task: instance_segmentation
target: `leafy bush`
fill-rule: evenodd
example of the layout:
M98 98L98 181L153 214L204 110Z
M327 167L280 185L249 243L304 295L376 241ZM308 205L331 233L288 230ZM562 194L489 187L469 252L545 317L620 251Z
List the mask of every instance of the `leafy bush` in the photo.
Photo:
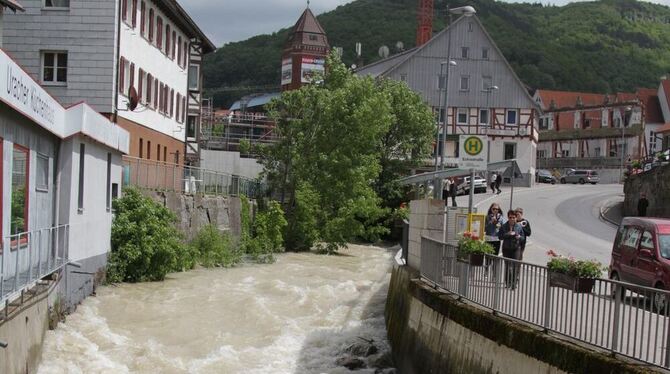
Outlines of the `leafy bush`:
M461 256L472 254L495 254L495 251L493 247L481 239L474 233L466 231L459 240L458 245L458 251Z
M320 214L319 207L319 194L309 183L303 183L295 190L295 206L288 216L288 224L284 232L286 247L296 250L310 250L315 244L319 237L318 218Z
M116 213L112 226L112 234L111 238L112 250L109 258L107 278L109 282L122 282L159 281L164 279L167 273L191 268L193 264L187 248L182 244L180 235L175 227L176 217L170 210L142 194L139 190L132 188L125 188L123 197L113 201L113 207Z
M275 253L283 252L283 245L284 241L283 236L283 232L288 224L284 216L284 213L279 203L275 201L271 201L268 205L266 210L258 213L253 224L254 232L254 237L251 239L246 247L247 252L255 261L264 263L273 262Z
M567 257L557 254L552 250L550 250L546 253L551 257L547 264L548 271L560 273L582 278L597 278L601 276L604 268L600 263L594 260L577 260L572 257Z
M233 243L230 236L226 233L221 233L216 226L210 224L203 227L191 243L190 246L196 255L195 257L201 265L208 268L213 267L230 267L240 262L241 258L241 252Z
M239 152L244 155L249 153L251 150L251 144L249 140L247 139L241 139L239 145Z

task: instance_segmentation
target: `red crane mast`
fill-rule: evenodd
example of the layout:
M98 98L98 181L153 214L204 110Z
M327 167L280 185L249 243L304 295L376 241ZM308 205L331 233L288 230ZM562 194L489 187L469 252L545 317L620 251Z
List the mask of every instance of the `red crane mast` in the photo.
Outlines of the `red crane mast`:
M418 10L417 15L418 24L416 40L416 45L420 46L424 44L432 38L433 24L434 0L419 0Z

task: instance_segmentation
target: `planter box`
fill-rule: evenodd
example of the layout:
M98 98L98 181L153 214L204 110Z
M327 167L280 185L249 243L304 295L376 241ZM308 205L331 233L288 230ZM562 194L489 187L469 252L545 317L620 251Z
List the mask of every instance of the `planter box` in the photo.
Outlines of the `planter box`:
M478 253L473 253L469 254L459 254L457 259L458 261L470 264L472 266L483 266L484 264L484 258L485 258L484 254Z
M590 293L592 290L595 283L595 279L591 278L584 278L576 277L569 275L561 273L549 272L549 285L552 287L558 287L567 289L571 290L576 293Z

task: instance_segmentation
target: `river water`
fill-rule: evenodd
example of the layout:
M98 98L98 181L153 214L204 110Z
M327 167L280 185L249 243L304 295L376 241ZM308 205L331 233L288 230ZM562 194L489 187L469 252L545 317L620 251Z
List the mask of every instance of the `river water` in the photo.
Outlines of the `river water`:
M364 359L368 364L389 352L383 314L392 261L392 253L382 248L352 245L338 255L328 256L306 253L288 253L279 256L276 263L268 265L250 265L229 269L201 269L172 275L164 282L133 284L98 288L97 297L90 297L54 331L47 332L39 374L114 373L341 373L349 371L335 363L347 348L366 339L373 341L379 352ZM375 369L363 369L359 373L373 373Z

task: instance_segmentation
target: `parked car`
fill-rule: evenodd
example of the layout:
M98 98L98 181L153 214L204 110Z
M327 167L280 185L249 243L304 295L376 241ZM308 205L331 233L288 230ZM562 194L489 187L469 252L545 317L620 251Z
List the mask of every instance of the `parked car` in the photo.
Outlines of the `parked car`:
M583 184L588 183L595 184L599 182L599 177L597 172L593 170L576 170L572 171L568 171L565 175L561 176L560 182L563 184L570 183L576 184L577 183Z
M475 176L474 187L475 185L475 193L486 193L487 187L486 179L479 176ZM470 177L464 177L462 183L457 186L457 194L469 194L470 188Z
M625 217L620 225L613 246L609 274L610 279L631 283L637 285L665 290L670 290L670 219L630 217ZM670 301L661 295L655 295L652 301L653 306L660 311L665 309Z
M556 183L556 179L549 170L541 169L536 172L536 181L539 183L549 183L554 184Z

